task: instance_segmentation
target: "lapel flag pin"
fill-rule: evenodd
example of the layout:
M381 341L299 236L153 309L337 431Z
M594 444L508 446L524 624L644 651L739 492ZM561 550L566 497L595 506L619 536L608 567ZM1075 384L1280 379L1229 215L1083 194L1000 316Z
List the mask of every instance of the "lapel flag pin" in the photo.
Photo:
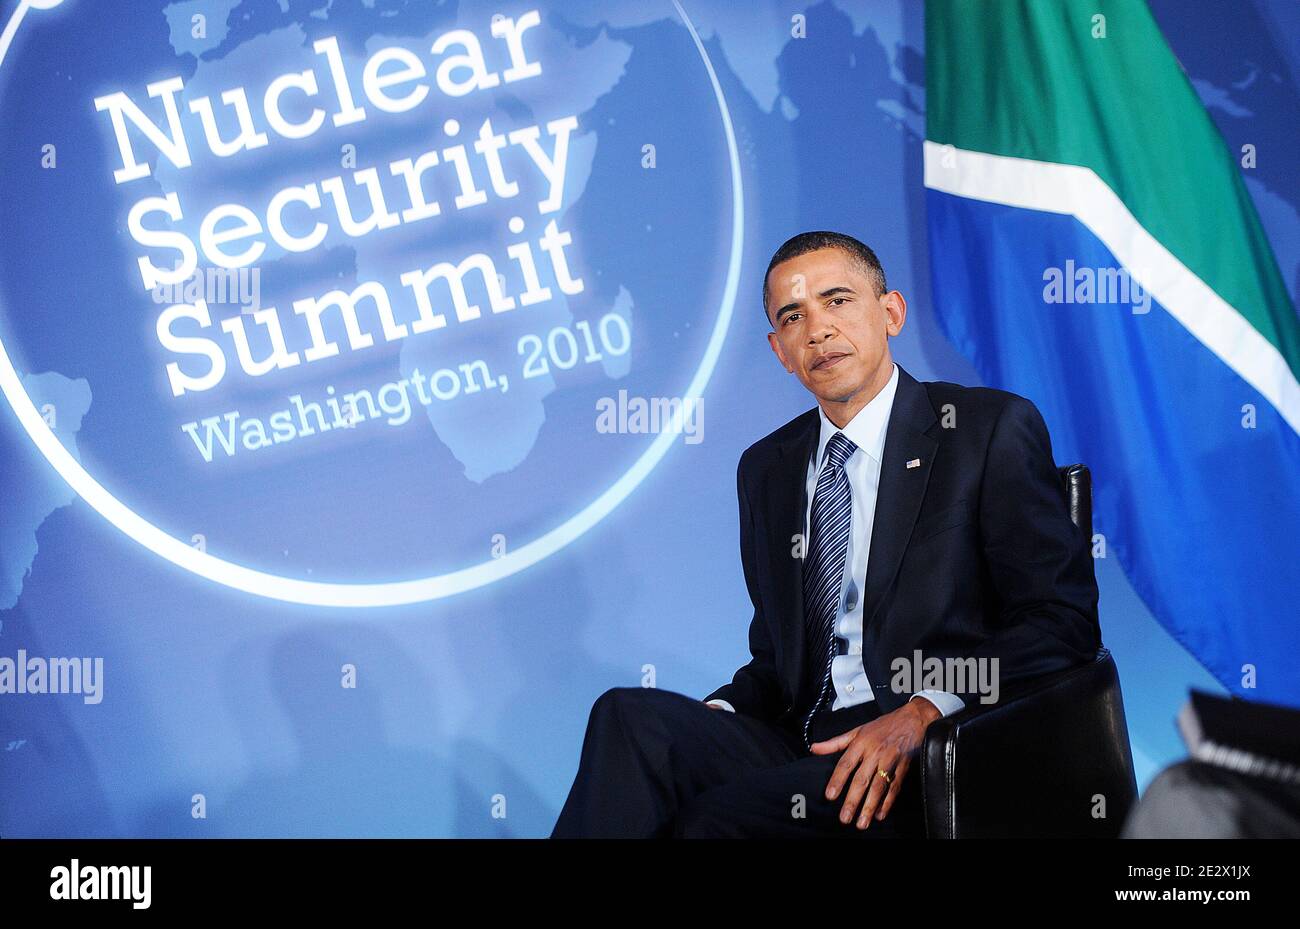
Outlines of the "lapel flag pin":
M921 464L921 458L916 458L910 460L906 462L906 467L909 469L918 468Z

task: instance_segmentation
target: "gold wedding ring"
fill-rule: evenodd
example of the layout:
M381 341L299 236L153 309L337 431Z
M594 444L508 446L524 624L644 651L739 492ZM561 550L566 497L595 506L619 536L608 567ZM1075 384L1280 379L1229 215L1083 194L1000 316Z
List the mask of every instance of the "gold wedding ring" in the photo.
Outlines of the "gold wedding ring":
M885 779L887 783L892 783L892 774L882 769L878 770L878 776L879 776Z

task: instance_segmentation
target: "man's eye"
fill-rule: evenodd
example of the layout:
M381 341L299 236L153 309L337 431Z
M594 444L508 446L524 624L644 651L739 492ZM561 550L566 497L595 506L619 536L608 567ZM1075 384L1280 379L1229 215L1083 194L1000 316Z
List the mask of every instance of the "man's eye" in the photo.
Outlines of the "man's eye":
M835 305L837 305L846 302L847 298L841 297L834 297L830 302Z

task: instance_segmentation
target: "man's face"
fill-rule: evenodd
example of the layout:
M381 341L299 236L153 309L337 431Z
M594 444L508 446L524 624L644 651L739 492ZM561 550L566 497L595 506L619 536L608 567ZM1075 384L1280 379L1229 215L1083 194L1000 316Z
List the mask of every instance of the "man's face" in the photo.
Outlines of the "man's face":
M796 374L805 387L817 397L833 420L835 409L850 418L888 381L893 369L887 338L899 334L906 316L906 303L896 290L878 296L871 276L850 254L838 248L824 248L784 261L773 268L768 277L767 316L774 331L768 336L771 347L784 367Z

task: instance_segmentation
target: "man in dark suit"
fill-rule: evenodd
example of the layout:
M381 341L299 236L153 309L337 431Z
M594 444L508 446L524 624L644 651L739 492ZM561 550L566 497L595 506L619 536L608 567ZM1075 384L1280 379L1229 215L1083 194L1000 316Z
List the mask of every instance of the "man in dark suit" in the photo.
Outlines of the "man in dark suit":
M939 382L919 383L893 361L888 342L905 324L907 307L902 294L887 289L883 270L872 249L842 233L809 232L787 241L770 261L762 288L771 348L783 367L811 392L819 404L748 448L737 471L742 565L754 611L749 630L750 661L704 700L651 688L612 688L592 708L576 779L552 836L923 836L919 776L907 776L929 723L974 701L995 699L1000 687L1090 661L1098 646L1097 591L1088 541L1070 520L1044 422L1032 402L1008 392Z

